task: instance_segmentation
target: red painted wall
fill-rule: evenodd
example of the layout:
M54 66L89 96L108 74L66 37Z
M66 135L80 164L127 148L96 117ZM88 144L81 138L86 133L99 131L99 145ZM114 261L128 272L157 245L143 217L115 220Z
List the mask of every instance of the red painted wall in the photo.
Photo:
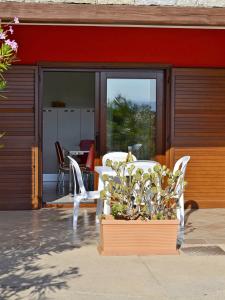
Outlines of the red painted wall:
M171 64L177 67L225 67L225 30L178 29L150 28L86 27L44 26L20 25L16 27L16 38L19 44L19 50L18 55L20 60L19 64L35 64L41 61L62 62L145 62L152 63Z

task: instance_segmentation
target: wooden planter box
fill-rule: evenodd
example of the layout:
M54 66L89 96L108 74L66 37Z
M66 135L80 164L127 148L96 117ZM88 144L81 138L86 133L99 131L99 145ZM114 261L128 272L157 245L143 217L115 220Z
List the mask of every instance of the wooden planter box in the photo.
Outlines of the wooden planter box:
M107 219L102 219L100 225L100 243L98 248L101 255L172 255L180 254L176 248L179 220L162 220L140 221L141 220L134 221L116 220L112 218Z

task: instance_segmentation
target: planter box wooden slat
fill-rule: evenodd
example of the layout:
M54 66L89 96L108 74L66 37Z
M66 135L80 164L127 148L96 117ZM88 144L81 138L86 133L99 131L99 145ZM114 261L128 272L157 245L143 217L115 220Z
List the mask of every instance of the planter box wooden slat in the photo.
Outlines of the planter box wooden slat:
M179 253L176 248L179 220L163 220L141 221L140 220L134 221L115 220L111 218L109 219L102 219L100 226L100 238L99 251L101 255L159 255L157 254L166 255L175 255Z

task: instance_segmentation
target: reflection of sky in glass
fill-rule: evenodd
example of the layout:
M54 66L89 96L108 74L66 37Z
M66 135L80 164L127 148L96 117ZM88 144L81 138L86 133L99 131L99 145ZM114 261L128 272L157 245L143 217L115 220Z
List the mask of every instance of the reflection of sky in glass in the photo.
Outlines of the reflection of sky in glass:
M139 104L146 104L151 105L151 110L156 111L156 80L154 79L107 79L107 96L108 102L112 101L112 100L120 94L120 95L128 100L130 100L134 103Z

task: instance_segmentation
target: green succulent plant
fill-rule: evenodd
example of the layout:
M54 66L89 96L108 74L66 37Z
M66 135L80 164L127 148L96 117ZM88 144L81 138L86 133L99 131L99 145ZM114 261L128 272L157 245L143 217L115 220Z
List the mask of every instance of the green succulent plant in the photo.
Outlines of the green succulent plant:
M116 177L112 177L107 175L103 175L104 189L101 193L101 198L109 202L111 209L111 214L117 219L135 220L140 219L144 220L159 219L176 219L176 212L179 205L179 198L183 190L185 184L179 170L174 175L166 166L156 165L153 169L149 169L146 173L142 168L135 168L135 166L131 164L130 168L126 168L126 163L114 162L108 160L106 164L116 172ZM181 188L177 189L178 183Z

